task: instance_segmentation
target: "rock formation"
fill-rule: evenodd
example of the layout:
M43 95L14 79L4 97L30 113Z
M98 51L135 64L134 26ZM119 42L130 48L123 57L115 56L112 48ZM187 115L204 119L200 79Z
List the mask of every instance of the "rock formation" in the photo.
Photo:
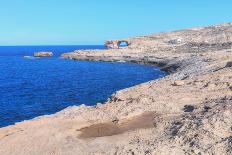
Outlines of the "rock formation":
M35 52L34 55L34 57L52 57L53 55L53 53L51 52Z
M105 47L108 49L116 49L120 48L120 44L123 43L125 43L127 47L128 46L130 45L130 42L126 40L112 40L110 41L106 41L105 43Z

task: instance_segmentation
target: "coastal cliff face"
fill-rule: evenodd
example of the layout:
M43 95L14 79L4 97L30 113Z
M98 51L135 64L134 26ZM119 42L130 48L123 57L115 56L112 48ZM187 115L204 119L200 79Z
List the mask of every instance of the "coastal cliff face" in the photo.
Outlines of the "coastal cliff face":
M83 154L151 154L153 155L186 154L232 154L232 69L231 65L232 57L232 23L213 26L196 28L172 32L162 33L146 36L131 38L127 39L132 43L130 45L122 49L78 51L63 54L61 57L78 60L109 61L115 61L148 64L158 66L170 74L163 78L142 84L116 92L106 103L98 103L95 107L90 107L83 105L70 107L53 115L40 117L35 119L0 129L0 154L9 155L23 155L60 154L64 155Z

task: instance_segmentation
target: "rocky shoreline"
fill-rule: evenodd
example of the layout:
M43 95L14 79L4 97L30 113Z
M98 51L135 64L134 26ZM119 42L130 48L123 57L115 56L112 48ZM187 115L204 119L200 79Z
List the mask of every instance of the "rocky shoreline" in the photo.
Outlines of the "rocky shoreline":
M137 63L154 65L169 73L169 75L163 78L145 83L116 92L106 103L98 103L95 107L90 107L83 105L70 107L53 115L40 117L32 120L19 123L18 124L0 129L0 154L9 155L23 155L60 154L64 155L81 154L150 154L155 155L178 154L232 154L232 69L230 61L232 61L232 23L213 26L196 28L172 32L162 33L146 36L130 38L122 41L128 41L130 44L126 47L114 49L102 50L94 50L76 51L62 55L63 58L78 60L103 61L115 61ZM115 47L113 44L108 47Z

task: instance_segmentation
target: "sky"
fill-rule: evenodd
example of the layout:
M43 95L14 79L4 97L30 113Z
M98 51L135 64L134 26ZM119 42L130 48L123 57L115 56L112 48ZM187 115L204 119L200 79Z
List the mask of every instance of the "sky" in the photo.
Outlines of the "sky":
M97 45L104 44L104 40L121 39L134 36L144 35L152 33L176 30L198 26L204 26L223 23L232 22L232 0L0 0L0 46L17 45Z

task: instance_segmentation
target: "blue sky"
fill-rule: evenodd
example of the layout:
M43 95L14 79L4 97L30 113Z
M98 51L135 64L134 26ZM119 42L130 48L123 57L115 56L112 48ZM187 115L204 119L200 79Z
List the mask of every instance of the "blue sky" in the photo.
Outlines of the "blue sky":
M232 13L231 8L232 4L232 0L0 0L0 45L55 45L59 44L63 45L86 44L103 44L106 39L117 39L146 34L164 31L168 31L197 26L208 25L227 22L232 22Z

